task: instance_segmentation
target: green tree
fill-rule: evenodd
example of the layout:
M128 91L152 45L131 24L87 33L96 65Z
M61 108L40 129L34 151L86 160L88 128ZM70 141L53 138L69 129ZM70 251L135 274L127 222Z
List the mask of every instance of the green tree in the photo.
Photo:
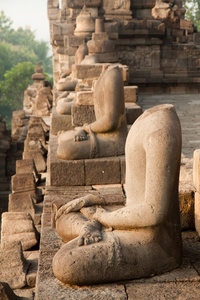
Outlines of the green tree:
M52 58L49 54L49 47L47 42L43 41L37 41L35 37L35 33L28 29L19 28L16 30L12 28L12 22L1 10L0 15L0 113L4 117L9 115L10 116L13 110L22 109L22 104L24 91L31 82L31 77L34 72L34 68L38 62L41 62L43 66L44 72L46 72L47 78L52 80Z
M10 70L6 72L4 76L5 80L0 82L0 90L1 104L4 106L8 106L13 110L19 110L23 108L23 104L24 92L26 90L27 86L33 82L31 78L31 77L34 72L34 70L35 66L30 62L22 62L24 63L19 63Z
M33 50L31 51L27 51L29 50L25 48L21 48L18 46L14 46L10 44L6 43L0 43L0 81L3 80L4 80L4 76L5 72L9 70L13 67L18 63L26 62L28 61L32 63L32 64L36 64L36 63L39 59L38 57Z
M0 14L0 40L3 40L8 33L10 32L12 23L13 23L10 19L6 17L3 11L1 11Z
M184 7L186 8L186 13L185 17L188 19L192 20L198 31L200 31L200 0L183 0L182 2Z
M12 21L6 17L2 10L0 13L0 45L2 49L0 49L0 55L2 51L4 54L7 50L8 52L7 60L4 56L4 60L0 62L0 80L2 80L3 74L1 72L8 70L13 67L18 63L22 62L29 61L36 65L39 60L43 65L44 71L52 75L52 58L49 54L49 47L47 42L43 41L37 41L35 38L35 34L29 29L18 28L16 31L12 27Z

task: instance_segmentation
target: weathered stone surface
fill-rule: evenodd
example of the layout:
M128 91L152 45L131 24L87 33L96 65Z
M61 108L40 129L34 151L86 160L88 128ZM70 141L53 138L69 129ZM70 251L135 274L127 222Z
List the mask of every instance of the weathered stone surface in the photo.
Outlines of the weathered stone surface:
M64 79L60 79L57 85L57 87L56 85L58 91L74 91L76 86L77 82L76 80L71 80L63 78Z
M39 251L25 251L24 254L26 260L29 265L28 274L27 272L26 278L28 287L35 287L36 283L36 278L38 266L38 263Z
M87 47L88 45L89 54L93 55L94 54L103 54L103 55L108 53L112 53L113 56L115 56L115 46L114 42L110 40L108 40L107 36L106 39L103 39L102 36L100 40L98 34L94 34L93 35L93 39L89 41L88 40ZM95 40L95 35L98 37ZM117 62L117 59L116 60Z
M96 57L98 62L101 63L116 63L118 62L118 58L116 52L109 52L105 53L96 53L95 55ZM95 51L93 54L91 53L92 54L90 55L94 55Z
M45 133L49 132L50 127L49 126L47 123L49 123L48 120L49 120L48 116L46 117L40 117L32 116L30 117L29 126L29 130L33 125L33 127L37 125L41 125L43 130ZM40 133L43 137L42 131L41 131L40 126L36 129L35 133L38 133L39 130L41 133Z
M36 245L38 242L38 233L35 227L32 219L30 215L26 213L18 212L8 212L2 214L2 220L1 239L2 243L8 242L19 241L20 241L22 245L22 249L25 250L29 249Z
M138 117L142 114L142 108L138 105L134 103L125 103L126 112L127 124L133 124Z
M56 110L59 115L71 115L71 109L74 104L75 106L75 103L71 98L67 97L65 98L60 98L57 103Z
M34 109L33 114L39 117L48 116L49 116L51 111L52 105L53 96L52 95L52 89L51 84L47 81L45 80L40 82L38 87L37 94L36 99L35 97Z
M17 174L13 176L12 177L12 192L15 193L24 192L28 192L30 191L35 192L36 190L36 184L35 179L33 173L28 173L24 174Z
M74 35L76 36L85 37L90 37L94 31L95 29L95 21L90 12L88 8L84 5L82 9L76 19L76 27L74 31Z
M77 161L64 161L57 159L53 160L50 161L50 181L51 185L56 186L61 186L70 185L74 186L79 185L84 185L84 164L83 160Z
M93 105L82 105L80 106L74 106L72 109L72 122L73 126L83 126L85 123L90 124L92 123L96 120L95 116L94 107Z
M34 122L30 122L28 129L27 138L32 138L33 140L36 136L39 140L40 139L41 142L45 144L45 135L44 130L42 124ZM26 149L26 144L25 146L25 151Z
M94 105L93 92L91 91L84 91L80 92L77 92L76 95L76 104L77 106L86 105L90 106Z
M117 157L110 157L108 158L88 159L85 160L85 185L103 184L121 183L120 169L120 165L119 158Z
M34 300L35 298L35 288L30 288L30 287L27 289L15 289L15 293L18 297L22 297L19 299L23 298L21 299L25 299Z
M99 7L101 5L101 1L99 0L85 0L87 1L79 0L69 0L68 2L68 6L71 8L82 8L85 4L88 7Z
M103 71L104 65L100 64L90 65L84 65L78 64L80 65L73 65L72 68L72 74L74 78L81 79L86 79L84 78L90 79L88 78L97 79Z
M85 40L84 38L84 42L80 45L79 46L77 50L76 49L75 58L75 65L83 64L82 63L82 62L84 59L88 54L88 48L86 44L85 45ZM80 36L79 38L81 38Z
M64 44L66 48L69 47L77 47L84 43L85 41L84 37L70 36L66 36L64 39Z
M140 284L126 285L126 291L129 299L160 299L164 300L165 299L169 300L172 299L194 299L199 297L199 293L200 283L192 283L182 282L176 283L172 282L174 283L167 283L147 284L149 283L144 284Z
M125 180L126 168L125 156L119 156L120 163L121 175L121 184L125 184Z
M131 102L136 103L138 100L138 87L136 86L125 86L124 89L124 101L127 102Z
M199 32L197 32L193 34L193 41L197 44L199 45L200 43L200 36Z
M9 202L8 211L11 212L25 212L30 214L33 219L34 219L35 209L33 197L28 193L27 193L21 192L23 193L11 194L9 196Z
M36 167L37 172L45 172L46 170L46 159L43 154L37 151L32 151L30 152L26 151L24 152L23 153L23 159L33 159Z
M65 131L73 129L72 124L72 120L71 115L63 115L63 116L58 114L55 107L54 107L52 111L51 128L51 134L56 136L59 131Z
M73 161L66 161L58 159L56 154L57 144L55 139L54 138L54 143L51 145L50 150L50 168L49 166L50 174L50 185L55 186L69 186L84 185L84 162L83 160Z
M98 191L101 195L110 195L114 194L123 196L124 194L123 195L122 185L120 184L111 184L107 185L107 184L105 185L93 185L92 187L93 189Z
M152 10L152 14L155 19L167 19L169 16L171 11L170 8L170 3L166 3L162 1L156 1L155 7Z
M28 118L25 115L25 111L21 110L17 111L15 111L13 112L12 121L12 141L15 142L19 140L23 140L26 138L28 122Z
M42 175L39 175L37 171L35 166L34 161L33 159L25 159L21 160L17 160L16 163L16 174L22 174L33 173L36 183L37 182L40 180L41 176Z
M21 243L16 241L10 242L6 242L2 240L0 251L0 274L1 280L9 284L12 289L21 288L25 286L26 284L26 274L28 266L28 265L25 260L23 255Z
M10 287L6 282L0 282L0 299L3 300L17 300L19 299Z

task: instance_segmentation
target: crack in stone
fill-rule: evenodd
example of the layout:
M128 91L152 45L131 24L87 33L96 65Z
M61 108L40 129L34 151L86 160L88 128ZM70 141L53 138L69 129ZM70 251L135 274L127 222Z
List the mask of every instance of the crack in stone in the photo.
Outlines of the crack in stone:
M128 300L128 295L126 287L126 285L124 285L124 290L126 295L126 299Z
M195 267L194 262L193 264L191 260L190 262L191 264L197 273L199 277L200 276L200 272L199 272L198 268Z

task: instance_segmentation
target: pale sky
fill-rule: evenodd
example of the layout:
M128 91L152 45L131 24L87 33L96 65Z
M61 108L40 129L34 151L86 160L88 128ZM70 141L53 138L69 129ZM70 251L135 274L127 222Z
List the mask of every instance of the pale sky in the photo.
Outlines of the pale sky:
M31 30L35 32L36 38L38 40L42 40L49 41L49 24L47 16L47 0L0 0L0 11L4 11L5 15L10 18L13 22L12 28L16 29L19 27L26 28L26 26L29 26Z

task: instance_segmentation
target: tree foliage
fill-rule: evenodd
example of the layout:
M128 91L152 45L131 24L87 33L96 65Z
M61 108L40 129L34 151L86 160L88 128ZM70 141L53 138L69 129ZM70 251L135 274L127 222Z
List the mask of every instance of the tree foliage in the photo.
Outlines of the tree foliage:
M200 31L200 0L182 0L183 5L186 9L186 18L192 20L198 31Z
M14 110L18 110L22 108L22 101L24 94L24 89L25 91L28 85L28 84L32 83L32 81L31 77L34 72L34 70L35 66L30 62L22 62L24 63L19 63L10 70L6 71L5 76L4 74L5 80L0 82L1 102L4 106L8 105L9 106Z
M35 33L28 29L19 28L16 30L12 28L12 20L5 15L2 10L0 13L0 114L4 115L3 111L9 106L11 110L22 109L23 103L23 94L27 87L31 82L31 77L34 72L34 68L38 61L42 63L44 71L51 77L52 73L52 58L49 54L49 47L47 42L43 41L37 41L35 37Z

